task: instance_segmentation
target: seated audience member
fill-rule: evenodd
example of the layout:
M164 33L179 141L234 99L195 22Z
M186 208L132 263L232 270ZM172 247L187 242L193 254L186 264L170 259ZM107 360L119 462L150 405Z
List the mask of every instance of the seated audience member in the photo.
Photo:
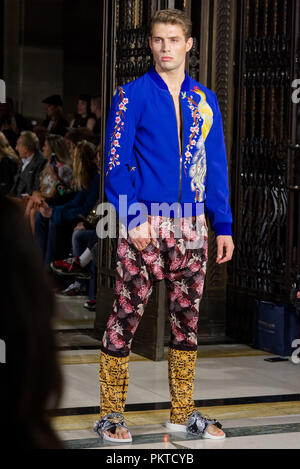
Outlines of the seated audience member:
M15 147L17 141L18 135L12 128L11 125L9 117L9 105L6 103L0 103L0 130L5 136L9 142L10 146Z
M101 148L101 144L99 143L97 146L96 151L96 155L97 165L99 169L99 171L101 171L101 167L102 163L101 158L102 152Z
M79 128L85 127L92 131L94 126L95 120L94 116L91 114L90 107L90 96L86 95L81 95L78 97L77 106L77 113L75 117L76 118L72 120L70 124L70 128L76 128L81 127Z
M27 204L25 214L28 218L33 232L34 232L34 222L36 213L44 200L52 206L59 205L65 203L73 198L75 194L73 186L73 177L72 162L65 139L59 135L50 135L46 137L43 149L43 153L47 160L46 164L40 175L40 187L38 191L34 191Z
M25 117L19 113L15 111L13 99L7 96L6 101L6 102L8 106L8 116L10 128L18 135L23 131L27 130L31 130L31 127L29 123Z
M86 217L90 212L98 200L99 192L99 177L96 162L95 146L91 143L84 140L77 145L74 153L73 162L74 186L78 192L72 200L65 204L57 206L52 206L44 202L42 202L35 221L35 238L45 259L46 266L50 266L50 264L53 260L65 257L71 244L71 236L74 228L80 220L82 216Z
M4 134L0 131L0 193L5 195L10 192L14 183L14 179L19 167L20 160L10 145Z
M50 265L51 269L59 275L66 276L73 276L78 278L61 292L62 295L72 297L86 296L87 280L89 280L88 291L89 299L82 305L87 309L94 311L96 308L97 270L98 261L97 256L98 240L96 232L96 228L99 218L97 214L97 208L99 201L97 202L87 217L79 216L84 220L79 222L74 229L72 237L72 249L73 257L62 260L53 261ZM96 160L99 169L100 162L99 153L99 144L96 153Z
M31 234L19 208L8 197L0 196L0 245L6 248L1 250L1 261L5 267L5 273L0 283L1 305L0 326L1 338L6 343L6 364L1 366L1 421L4 431L1 440L1 449L59 449L64 447L51 425L46 409L58 407L62 396L63 384L56 348L54 333L52 328L55 308L53 295Z
M96 296L96 267L97 263L93 259L93 253L98 240L96 232L96 228L99 218L96 212L98 204L98 200L95 206L87 217L81 217L85 220L79 223L78 223L73 232L72 239L72 249L73 257L62 260L58 260L51 263L51 269L59 275L64 276L73 276L77 278L76 282L69 285L70 286L60 293L70 297L86 295L86 281L90 279L89 286L89 293L90 301L93 302Z
M64 138L66 140L71 158L73 158L73 156L76 145L80 142L84 140L90 141L91 143L95 143L95 138L93 132L89 129L84 127L82 128L78 128L70 129L66 134Z
M34 132L37 136L39 140L39 146L42 150L44 146L45 145L45 141L47 136L50 135L50 132L49 132L43 127L37 125L34 129Z
M32 194L32 192L39 189L39 185L40 174L47 161L39 149L39 141L37 135L30 131L23 131L17 141L16 149L21 159L21 164L16 175L14 184L10 192L10 195L20 198L23 196L27 197Z
M74 229L72 237L72 249L73 257L67 258L63 260L58 260L51 263L51 269L60 276L67 277L72 277L76 278L76 281L72 283L60 294L71 297L76 297L86 295L87 287L87 280L91 280L91 284L89 286L89 293L90 299L95 299L95 282L92 276L96 269L91 269L91 264L93 260L92 250L97 241L96 231L85 228L84 223L80 222Z
M46 106L46 112L47 116L46 120L41 124L49 133L53 134L57 134L63 136L66 134L69 123L63 116L63 103L61 97L58 95L54 95L46 98L42 101Z
M96 95L91 98L91 109L92 115L93 113L95 117L94 120L94 124L92 130L95 135L100 136L101 126L101 99L100 95Z

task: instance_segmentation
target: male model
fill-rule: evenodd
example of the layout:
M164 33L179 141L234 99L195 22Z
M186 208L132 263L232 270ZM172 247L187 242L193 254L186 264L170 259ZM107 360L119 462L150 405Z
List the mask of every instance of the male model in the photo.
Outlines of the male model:
M183 12L175 9L160 10L153 16L149 41L155 64L149 72L132 82L118 88L113 100L107 124L105 185L108 199L118 211L121 224L124 229L118 240L116 296L103 338L100 357L100 420L96 422L94 428L104 439L116 442L131 442L132 438L123 418L128 382L128 366L131 343L152 289L153 280L165 279L169 296L169 315L171 331L168 358L168 372L171 401L170 419L166 426L173 430L185 430L205 438L221 439L225 437L219 422L203 415L194 408L193 392L197 350L197 327L200 301L202 296L207 260L207 226L204 213L205 208L216 236L218 264L231 260L234 247L231 234L232 217L228 199L229 194L227 164L221 115L215 94L185 73L185 55L192 48L191 25Z

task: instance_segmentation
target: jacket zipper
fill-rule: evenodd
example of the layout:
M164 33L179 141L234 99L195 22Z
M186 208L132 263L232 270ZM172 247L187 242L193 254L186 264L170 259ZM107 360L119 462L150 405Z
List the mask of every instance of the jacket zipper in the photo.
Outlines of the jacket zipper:
M179 207L181 197L182 189L182 163L183 143L183 134L184 136L183 127L183 122L182 109L180 97L179 96L180 112L180 124L181 144L181 148L178 141L178 145L180 157L180 163L179 167L180 171L179 180L179 189L178 206L178 210L177 215L179 218L180 212L180 205ZM177 123L176 109L173 97L172 95L172 99L175 113L176 123ZM177 139L178 137L178 127L177 129Z

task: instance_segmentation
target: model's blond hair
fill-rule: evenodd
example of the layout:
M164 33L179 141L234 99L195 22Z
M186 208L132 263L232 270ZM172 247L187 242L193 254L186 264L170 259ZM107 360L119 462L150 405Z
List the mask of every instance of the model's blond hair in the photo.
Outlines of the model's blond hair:
M151 19L150 28L150 33L151 37L152 35L153 28L156 23L174 24L180 25L183 31L186 41L191 37L192 31L192 24L190 20L184 11L176 9L165 9L163 10L159 10L155 13Z
M76 145L73 158L73 164L74 184L77 190L89 189L90 183L92 178L95 173L96 161L96 146L87 140L83 140Z
M18 163L20 163L20 159L19 158L13 149L10 145L6 137L3 132L0 131L0 159L4 156L8 155Z

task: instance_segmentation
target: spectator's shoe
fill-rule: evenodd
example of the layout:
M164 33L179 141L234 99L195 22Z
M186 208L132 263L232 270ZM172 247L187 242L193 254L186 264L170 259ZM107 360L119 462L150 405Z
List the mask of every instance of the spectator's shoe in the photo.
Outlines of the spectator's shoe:
M87 295L87 293L85 289L84 289L80 286L79 282L75 282L72 284L64 290L60 292L60 295L62 295L66 297L86 297Z
M59 275L64 276L73 276L77 278L84 279L91 279L92 275L91 271L86 267L82 267L79 260L78 256L67 258L68 259L53 261L50 265L52 270Z
M90 311L96 311L96 300L89 300L85 302L83 306Z

